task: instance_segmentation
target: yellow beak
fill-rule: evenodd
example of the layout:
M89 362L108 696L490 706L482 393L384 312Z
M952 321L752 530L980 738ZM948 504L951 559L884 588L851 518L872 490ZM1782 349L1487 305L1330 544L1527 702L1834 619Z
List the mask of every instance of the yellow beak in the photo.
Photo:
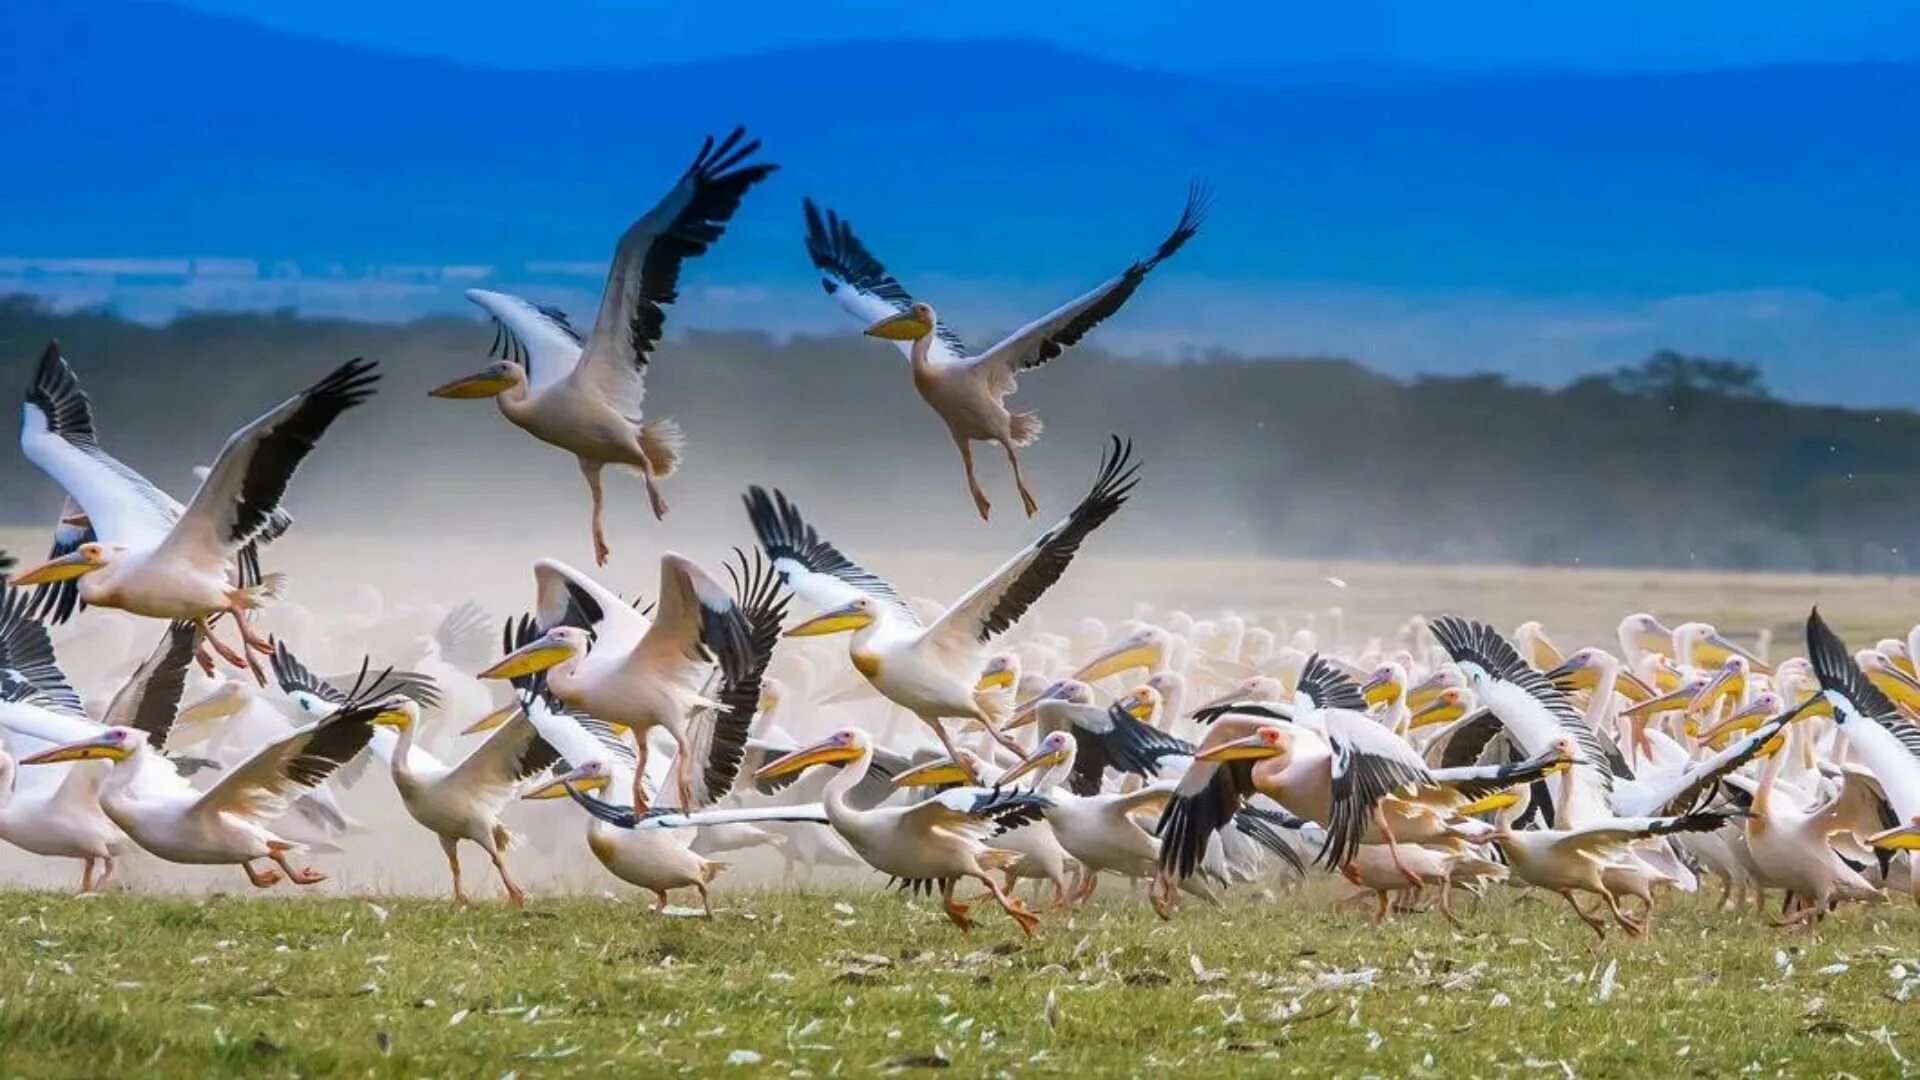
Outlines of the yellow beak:
M1520 796L1517 792L1509 790L1491 794L1456 809L1454 814L1458 817L1469 817L1504 809L1519 803Z
M513 386L513 381L488 372L483 372L455 380L430 390L429 395L436 398L453 399L477 399L497 396Z
M918 787L929 787L951 784L973 785L979 781L965 766L951 758L941 758L906 770L895 776L892 781L894 786L903 788Z
M987 692L998 689L1011 688L1015 685L1015 678L1011 668L1004 667L982 676L976 683L976 692Z
M566 797L569 783L577 790L590 793L601 791L608 787L611 779L602 773L583 775L584 769L577 768L570 772L547 782L525 793L522 798L526 800L548 800Z
M1074 678L1089 683L1138 668L1152 671L1160 666L1163 659L1160 649L1150 644L1130 641L1092 659L1074 674Z
M215 692L180 710L173 722L178 726L184 726L199 722L219 719L233 714L237 709L226 695L220 691Z
M1897 667L1890 665L1884 668L1876 668L1866 672L1870 681L1897 704L1912 708L1920 707L1920 683Z
M104 564L93 561L82 551L76 551L16 574L12 580L13 586L25 586L51 584L76 579L102 568Z
M1444 698L1438 698L1413 713L1408 721L1410 729L1453 722L1461 717L1465 710L1461 705Z
M547 670L571 658L573 652L569 647L542 638L510 654L477 676L482 679L511 679L526 676Z
M1194 761L1223 762L1242 760L1258 760L1279 756L1283 751L1280 746L1265 739L1258 733L1199 750L1194 756Z
M1736 691L1740 688L1736 685L1737 674L1732 670L1724 667L1690 699L1686 709L1691 713L1698 713L1710 706L1723 694Z
M914 341L932 332L933 326L909 312L903 312L880 320L867 327L864 332L865 336L897 341Z
M769 780L800 771L817 764L827 764L853 760L861 756L858 748L844 745L834 740L830 740L798 749L777 759L755 772L755 779L761 781Z
M514 701L486 715L462 731L462 735L473 735L492 731L513 719L521 709L519 701Z
M1028 756L999 778L996 785L1003 787L1038 770L1056 766L1064 760L1064 752L1048 750Z
M1144 723L1149 722L1156 708L1156 702L1151 695L1135 691L1124 696L1116 702L1129 716Z
M822 636L858 630L872 624L874 617L860 609L856 602L822 613L800 623L785 632L784 637L803 637Z
M1877 849L1899 851L1920 851L1920 819L1906 825L1900 826L1875 834L1867 838L1867 844Z
M1772 668L1748 650L1716 632L1704 637L1696 649L1696 656L1708 664L1724 663L1730 656L1738 655L1747 660L1754 671L1764 674L1772 674Z
M1761 725L1768 717L1768 707L1763 702L1756 702L1734 713L1718 724L1703 732L1696 732L1696 725L1690 720L1687 725L1688 734L1702 741L1710 744L1721 737L1730 733L1751 731Z
M1360 687L1363 698L1368 705L1377 705L1392 701L1400 689L1390 676L1377 676Z
M89 760L125 760L131 753L131 748L117 742L106 742L102 736L57 747L22 758L19 764L26 765L49 764Z
M388 709L377 714L370 721L373 725L389 727L397 729L404 729L412 725L413 719L406 711L399 709Z
M1692 686L1682 686L1674 690L1632 706L1622 712L1623 716L1635 718L1671 711L1685 710L1697 692Z

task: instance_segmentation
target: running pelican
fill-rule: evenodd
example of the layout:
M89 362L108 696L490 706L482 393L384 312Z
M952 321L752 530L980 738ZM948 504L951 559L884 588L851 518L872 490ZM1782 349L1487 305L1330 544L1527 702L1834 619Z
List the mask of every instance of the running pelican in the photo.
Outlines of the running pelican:
M194 621L206 642L229 663L249 668L264 686L265 676L252 652L271 653L271 644L251 633L247 616L278 591L280 578L259 575L251 553L256 542L276 536L287 522L278 505L297 467L341 413L371 397L378 377L371 362L352 360L232 435L188 504L182 509L147 480L106 453L96 440L88 399L55 346L49 346L24 405L21 444L25 455L65 489L71 505L57 534L53 559L14 576L14 585L56 585L77 580L78 600L147 617ZM226 648L211 632L210 618L230 614L243 641L239 653Z
M897 341L910 358L915 389L944 421L961 455L971 496L982 519L988 519L991 507L975 476L971 445L975 441L997 443L1005 450L1027 515L1034 516L1039 506L1023 479L1018 451L1038 440L1043 424L1034 412L1009 412L1004 400L1016 390L1018 374L1045 365L1122 307L1152 270L1179 250L1197 232L1206 214L1207 193L1197 186L1191 190L1179 222L1151 256L1135 262L1098 287L1024 327L982 354L970 357L951 328L939 322L932 306L915 300L867 249L847 221L806 201L807 248L827 293L865 326L867 335Z
M987 661L983 649L1008 630L1062 576L1086 538L1123 506L1136 484L1139 466L1132 461L1131 444L1114 437L1094 484L1082 501L1063 519L958 600L929 625L923 625L894 587L826 542L783 494L751 488L745 501L756 532L778 572L798 595L824 610L787 631L789 638L851 632L849 651L854 668L884 696L912 712L932 728L951 758L956 749L943 721L949 718L979 721L1004 742L1000 727L1008 712L1002 685L979 686Z
M663 198L620 237L591 331L583 341L562 313L507 294L475 289L465 295L490 313L497 327L494 350L501 358L480 372L431 390L434 397L467 399L491 397L508 420L537 439L575 454L591 495L592 538L597 565L605 565L609 552L603 529L602 471L610 464L639 471L656 518L664 518L668 508L658 483L678 468L684 438L671 420L641 420L646 369L662 334L667 307L677 299L682 263L705 253L722 235L748 190L775 171L776 165L745 162L760 146L759 140L743 141L744 129L736 127L718 146L710 135L690 166Z

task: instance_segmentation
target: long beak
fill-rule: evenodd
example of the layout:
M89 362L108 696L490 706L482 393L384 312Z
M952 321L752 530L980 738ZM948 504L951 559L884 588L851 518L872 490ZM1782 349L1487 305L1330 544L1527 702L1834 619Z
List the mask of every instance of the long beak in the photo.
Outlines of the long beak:
M1709 729L1695 735L1700 741L1710 743L1723 735L1736 731L1750 731L1758 727L1768 719L1768 708L1766 702L1755 702L1737 711Z
M1368 705L1377 705L1392 700L1394 693L1394 684L1391 676L1382 674L1369 679L1361 688L1362 697Z
M511 380L486 372L481 372L446 383L429 391L429 396L447 399L477 399L497 396L514 385Z
M402 708L391 708L381 711L372 718L370 723L374 725L402 729L409 727L413 723L414 717Z
M82 551L77 550L14 575L11 582L15 587L56 583L76 579L102 568L102 564L94 562Z
M1460 807L1453 812L1456 817L1470 817L1507 808L1518 803L1520 796L1516 791L1508 790L1494 793Z
M1637 631L1635 637L1637 643L1644 651L1672 659L1674 654L1673 643L1670 632L1663 632L1651 629Z
M1622 712L1623 716L1636 718L1653 715L1663 712L1681 710L1686 708L1695 695L1695 690L1687 685L1669 692L1649 699L1632 706Z
M1279 756L1283 750L1257 733L1199 750L1194 756L1194 761L1220 762L1264 759Z
M1884 668L1877 668L1866 673L1870 680L1897 703L1911 708L1920 707L1920 683L1897 667L1890 664Z
M1091 683L1102 678L1140 668L1150 671L1157 669L1163 662L1162 650L1153 644L1136 641L1128 641L1090 660L1073 675L1076 680Z
M1657 695L1656 691L1637 675L1623 668L1619 673L1615 691L1634 703L1641 703Z
M1773 669L1747 649L1728 639L1716 631L1703 639L1703 644L1709 646L1708 656L1714 661L1723 662L1729 655L1738 655L1747 660L1752 669L1762 674L1771 674Z
M999 777L996 786L1006 786L1036 770L1056 766L1065 758L1062 751L1043 750L1025 758L1008 771Z
M1688 712L1700 712L1715 701L1722 692L1730 688L1735 677L1735 673L1730 668L1722 667L1688 702L1687 708Z
M491 667L479 673L477 677L483 679L511 679L526 676L550 669L571 657L573 651L567 646L543 637L510 654Z
M865 336L897 341L913 341L925 336L933 330L932 326L909 311L900 313L880 320L867 327L864 332Z
M1149 722L1156 707L1152 696L1136 690L1118 699L1115 703L1130 716L1143 723Z
M764 781L800 771L817 764L835 763L852 760L859 756L859 750L830 739L791 752L767 764L755 773L755 780Z
M216 720L229 716L238 711L237 706L221 691L217 690L205 697L181 709L173 722L180 727L198 722Z
M988 692L996 689L1011 688L1015 685L1015 678L1012 669L1004 667L980 677L975 686L976 692Z
M528 791L521 796L523 800L548 800L566 797L568 784L583 792L596 792L605 789L610 784L610 778L602 772L590 772L586 766L579 766L568 772Z
M473 735L492 731L513 719L522 709L520 702L516 700L489 713L463 730L461 735Z
M896 775L892 782L895 787L905 788L918 787L930 787L952 784L972 785L978 783L978 778L961 763L951 758L940 758L906 770Z
M1461 706L1445 699L1437 698L1428 704L1412 713L1409 719L1409 728L1414 729L1437 724L1449 723L1459 718L1464 712Z
M873 618L861 610L855 602L831 610L804 621L785 631L784 637L804 637L821 636L857 630L871 624Z
M1899 851L1920 851L1920 819L1911 823L1879 832L1866 838L1867 845L1877 849Z
M123 760L131 754L128 747L110 738L108 732L101 735L55 747L20 759L22 765L48 764L89 760Z
M1577 689L1592 690L1597 684L1598 678L1592 664L1573 658L1567 658L1544 672L1546 679L1557 684L1570 685Z

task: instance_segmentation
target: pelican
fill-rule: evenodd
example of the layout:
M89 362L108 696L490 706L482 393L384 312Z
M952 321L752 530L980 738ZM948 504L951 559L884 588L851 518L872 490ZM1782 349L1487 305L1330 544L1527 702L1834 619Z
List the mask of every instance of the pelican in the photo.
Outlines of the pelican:
M1019 880L1028 879L1048 882L1052 890L1050 908L1057 909L1066 905L1069 894L1068 863L1071 858L1048 823L1043 820L1008 830L995 838L995 847L1017 853L1021 858L1005 868L1005 887L1011 892ZM904 771L893 777L893 785L902 788L964 785L980 781L997 788L1007 784L1015 777L1013 770L1000 771L963 747L959 759L942 757Z
M545 672L547 688L564 704L634 732L639 749L634 805L646 805L637 783L646 771L649 730L662 727L677 746L674 769L680 808L691 810L724 797L735 779L761 691L761 681L787 608L778 577L757 559L728 568L736 592L732 594L690 560L670 552L661 558L660 605L651 623L615 600L611 615L603 597L576 584L563 584L566 599L555 612L544 602L540 618L525 623L513 650L479 677L513 679ZM593 625L614 624L607 637L595 637ZM717 666L718 687L707 688ZM544 633L534 633L551 619Z
M998 681L983 691L979 685L987 660L983 649L1008 630L1062 576L1086 538L1120 509L1137 483L1139 465L1132 460L1131 444L1114 437L1092 488L1068 515L950 606L941 617L924 626L892 586L827 543L783 494L751 488L745 501L758 538L780 575L798 595L824 610L787 631L789 638L850 632L849 654L855 669L885 697L912 712L932 728L950 757L956 749L943 721L950 718L980 721L997 737L1007 709Z
M964 931L973 928L968 905L957 902L954 892L960 878L971 878L984 884L995 902L1018 924L1024 934L1032 936L1038 917L1004 890L989 871L1000 870L1019 856L986 843L996 829L1006 829L1035 820L1049 804L1042 796L1003 789L953 788L909 807L856 808L847 795L865 777L872 758L873 740L864 732L850 727L768 763L755 776L766 781L819 764L842 763L841 771L824 786L822 804L830 827L870 866L914 886L937 885L948 918Z
M465 906L469 901L462 882L458 846L463 840L476 844L487 854L507 894L510 907L524 907L524 894L507 869L504 853L516 838L499 820L502 809L514 799L519 783L549 768L559 757L523 713L513 716L456 765L446 765L414 745L420 706L409 698L392 698L372 722L394 729L399 737L388 768L408 814L438 837L450 869L455 906Z
M334 770L366 747L381 705L353 706L265 745L200 793L163 762L146 729L118 725L22 759L24 765L103 759L115 763L98 796L106 816L144 850L171 863L240 866L254 886L265 889L285 879L303 886L325 881L325 875L310 867L294 867L288 854L300 846L281 837L269 827L296 795L324 783ZM279 867L256 870L252 864L265 859Z
M27 457L61 485L86 522L82 533L72 517L64 520L51 560L14 576L14 585L55 585L76 580L79 601L149 617L196 622L205 641L229 663L248 667L264 686L266 678L252 652L270 653L271 646L248 629L248 614L277 593L281 580L247 572L253 545L286 527L278 506L296 469L340 414L371 397L378 377L371 362L353 359L232 435L188 504L182 509L139 474L110 457L97 443L86 396L55 346L49 346L23 408L22 447ZM212 636L209 619L221 613L231 614L243 643L237 653Z
M1808 656L1821 689L1817 698L1830 708L1840 732L1846 735L1851 754L1874 775L1896 819L1889 827L1861 839L1870 846L1890 851L1920 851L1920 726L1905 720L1884 693L1870 681L1815 608L1807 620Z
M667 307L677 299L682 263L703 254L721 237L747 191L776 170L776 165L745 162L761 146L758 140L742 142L745 129L736 127L718 146L710 135L689 167L663 198L620 237L592 329L583 340L560 312L506 294L474 289L465 296L489 312L497 327L494 351L502 357L484 370L433 389L431 396L458 399L493 398L505 418L537 439L574 454L590 491L592 534L596 563L604 566L610 553L603 531L602 471L609 464L639 471L655 517L663 519L668 509L658 483L678 468L683 440L679 427L670 420L641 420L647 366L662 334Z
M1023 479L1018 451L1038 439L1043 425L1034 412L1009 412L1004 400L1016 390L1018 374L1046 364L1120 309L1154 268L1177 252L1200 228L1209 202L1205 190L1193 187L1177 225L1150 257L1136 261L1097 288L1020 329L984 353L970 357L953 330L939 322L932 306L915 300L867 249L845 220L806 201L807 248L827 293L866 327L865 334L898 342L910 358L915 389L944 421L961 456L971 496L982 519L989 518L991 505L976 479L971 446L974 441L998 443L1006 452L1027 516L1035 515L1039 506Z

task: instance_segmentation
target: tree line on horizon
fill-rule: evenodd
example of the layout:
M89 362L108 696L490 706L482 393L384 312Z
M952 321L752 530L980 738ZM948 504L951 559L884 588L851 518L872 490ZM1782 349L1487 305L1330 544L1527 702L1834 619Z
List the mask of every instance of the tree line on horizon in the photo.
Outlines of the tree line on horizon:
M1048 520L1078 497L1108 432L1133 437L1150 471L1120 542L1146 550L1350 559L1893 573L1920 569L1920 503L1920 413L1807 405L1774 398L1754 364L1666 352L1550 390L1493 374L1391 378L1350 360L1222 355L1180 362L1137 361L1084 346L1023 377L1019 406L1039 410L1047 431L1027 459ZM483 365L493 330L477 320L445 316L393 324L302 317L292 312L183 315L164 325L141 324L100 308L60 312L29 296L0 297L0 388L22 393L48 339L58 338L97 405L104 444L181 498L229 431L349 356L379 359L388 377L365 422L315 456L328 482L295 484L295 508L337 526L377 513L386 530L430 529L428 506L464 514L567 513L560 527L573 529L578 479L559 453L532 448L485 404L429 401L425 389ZM925 544L924 521L957 522L971 515L954 448L891 349L850 335L777 338L758 332L689 332L662 345L649 373L648 414L674 416L690 436L686 472L667 487L676 509L705 522L737 513L737 493L748 482L778 483L847 520L898 522L897 542ZM18 452L0 455L0 524L51 524L60 496ZM1000 516L1019 512L996 453L983 454L983 478ZM644 503L637 486L611 493L616 505Z

